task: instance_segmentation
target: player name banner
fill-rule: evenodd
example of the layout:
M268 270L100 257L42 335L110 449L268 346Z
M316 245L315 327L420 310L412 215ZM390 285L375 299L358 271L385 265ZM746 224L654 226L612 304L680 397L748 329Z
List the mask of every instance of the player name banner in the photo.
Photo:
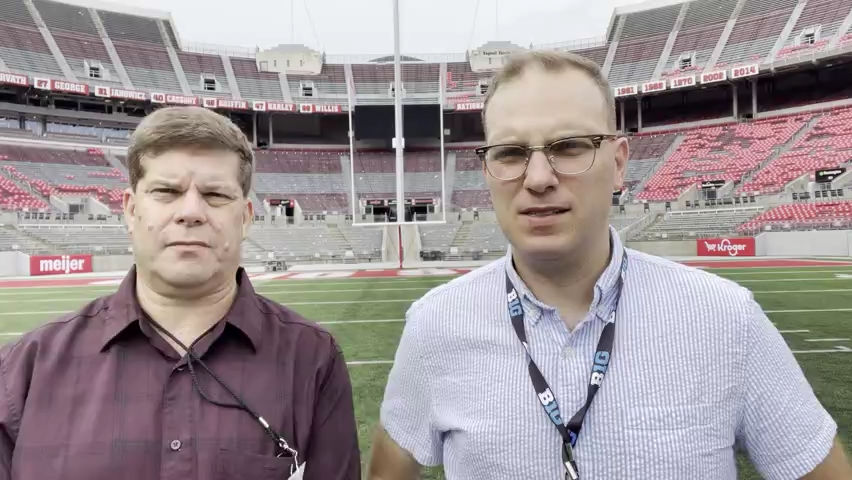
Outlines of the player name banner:
M94 96L99 97L116 99L146 101L148 96L146 92L116 88L105 86L95 86Z
M701 84L707 84L719 82L727 80L727 71L723 70L718 71L703 73L700 78Z
M179 95L159 93L151 93L151 102L154 103L190 106L199 106L199 101L198 97Z
M690 87L695 86L696 82L696 79L694 75L689 76L674 78L669 80L669 87L673 89L677 88Z
M742 237L740 238L723 238L697 239L697 256L703 256L725 257L746 256L756 256L755 237Z
M29 86L29 80L27 76L23 75L14 74L8 73L0 73L0 84L9 84L21 86Z
M29 257L30 276L51 275L59 275L77 273L92 273L92 256L88 254L80 254L78 255L34 255Z
M622 86L614 88L614 96L619 97L628 96L637 94L637 85L628 85L626 86Z
M646 82L642 84L642 93L650 93L655 92L662 91L666 90L666 82L663 80L658 80L656 81Z
M484 102L465 102L461 103L455 103L455 111L482 111L484 104Z
M209 108L215 108L233 110L249 110L249 105L248 101L235 99L227 99L206 97L202 99L204 107Z
M89 89L88 85L65 81L40 78L33 78L33 86L38 89L52 91L81 94L82 95L89 95Z
M759 64L752 64L748 65L744 65L731 68L731 78L734 79L747 77L759 74Z

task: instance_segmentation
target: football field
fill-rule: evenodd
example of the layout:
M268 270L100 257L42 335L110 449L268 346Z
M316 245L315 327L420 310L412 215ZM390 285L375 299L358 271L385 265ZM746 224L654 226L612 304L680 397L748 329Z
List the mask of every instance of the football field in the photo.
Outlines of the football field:
M371 432L376 423L386 380L403 326L404 315L410 304L431 289L449 280L447 276L421 276L401 277L388 276L373 278L358 278L255 280L255 287L259 293L288 306L331 331L341 345L349 362L364 462L369 458ZM838 422L841 434L848 447L852 425L852 264L826 266L790 266L712 269L715 273L738 282L752 291L795 353L818 396ZM73 286L54 285L31 288L0 288L0 342L13 341L21 334L64 313L78 308L93 298L114 291L115 285L95 285ZM760 479L742 457L740 479ZM439 470L427 472L427 478L442 478Z

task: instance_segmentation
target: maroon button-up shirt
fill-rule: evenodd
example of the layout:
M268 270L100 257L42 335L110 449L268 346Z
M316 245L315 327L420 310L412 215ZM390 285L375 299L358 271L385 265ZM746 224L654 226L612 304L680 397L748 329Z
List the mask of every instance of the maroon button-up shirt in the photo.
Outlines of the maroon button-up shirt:
M289 477L292 458L276 458L276 445L255 419L243 410L220 407L203 400L194 387L187 364L146 320L135 295L135 269L130 272L115 294L94 300L79 311L37 329L0 349L0 479L39 480L283 480ZM306 462L305 480L360 480L360 462L351 386L345 361L331 334L286 308L255 293L245 272L241 268L238 274L239 291L229 314L192 347L201 360L292 446ZM200 386L211 399L231 404L236 402L201 366L193 365Z

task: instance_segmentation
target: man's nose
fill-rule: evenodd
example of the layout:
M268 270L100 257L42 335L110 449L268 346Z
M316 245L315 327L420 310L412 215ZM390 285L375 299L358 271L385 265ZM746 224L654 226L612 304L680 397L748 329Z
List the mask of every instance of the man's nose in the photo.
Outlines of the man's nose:
M531 155L528 164L524 181L524 187L535 192L544 192L550 188L554 188L558 183L557 175L550 162L543 151L534 151Z
M178 202L178 208L175 215L175 220L179 223L189 224L191 225L203 223L206 218L206 210L207 204L203 196L196 189L190 189L184 193Z

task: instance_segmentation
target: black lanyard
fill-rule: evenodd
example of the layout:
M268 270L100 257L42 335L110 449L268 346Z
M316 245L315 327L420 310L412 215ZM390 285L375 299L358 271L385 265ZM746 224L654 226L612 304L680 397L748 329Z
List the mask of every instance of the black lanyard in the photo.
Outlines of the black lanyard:
M151 318L146 315L145 319L157 330L161 332L186 352L187 364L193 384L201 397L208 402L221 407L241 409L251 415L258 422L279 448L278 457L291 456L295 458L290 471L292 476L299 466L298 452L289 445L284 438L273 429L266 420L247 405L241 396L236 393L196 355L193 349L194 343L187 347L170 332ZM237 403L233 404L218 401L209 397L198 382L193 363L200 365ZM209 333L213 326L205 334Z
M599 389L607 370L611 357L614 336L616 314L624 286L628 262L626 251L623 251L620 278L614 307L610 315L610 321L605 325L597 346L585 403L565 425L554 394L531 356L524 327L524 311L516 289L507 274L506 279L506 288L509 313L515 333L523 346L529 360L529 374L537 396L546 413L563 439L562 450L562 459L566 472L565 479L578 480L579 474L573 452L586 414Z

